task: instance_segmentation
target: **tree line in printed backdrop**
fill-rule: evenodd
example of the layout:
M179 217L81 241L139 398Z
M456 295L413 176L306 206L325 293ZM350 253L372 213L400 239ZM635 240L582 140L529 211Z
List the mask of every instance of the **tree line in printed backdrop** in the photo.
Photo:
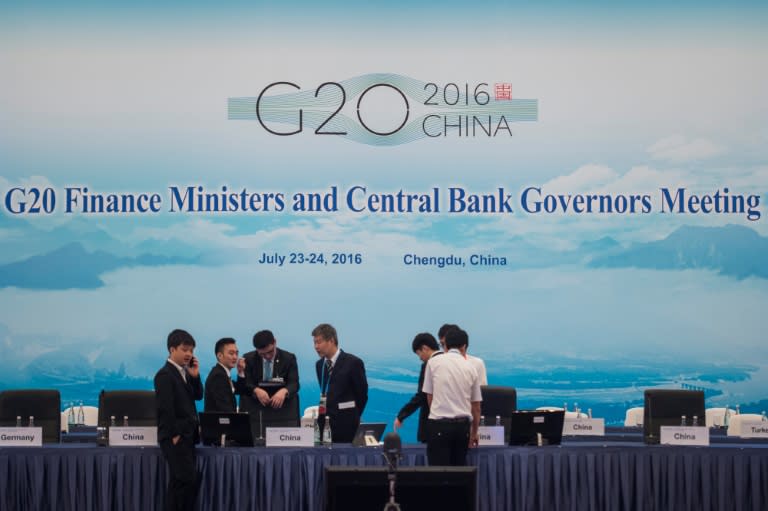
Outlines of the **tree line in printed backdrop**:
M582 361L564 357L540 359L529 358L522 363L517 359L514 374L508 374L510 363L502 360L487 360L489 384L518 387L518 408L528 409L540 406L561 406L566 402L571 410L578 405L583 412L590 408L595 417L605 417L607 425L622 425L627 407L642 406L642 388L659 386L703 389L708 400L721 394L718 384L727 381L743 381L749 379L754 367L724 368L713 364L707 365L678 363L673 366L660 367L628 360L624 363L608 361L584 368ZM80 353L58 353L40 356L25 371L5 374L0 380L0 388L56 388L62 393L62 407L82 401L88 405L98 406L98 389L153 389L151 377L130 377L122 366L116 371L96 370ZM420 362L412 355L407 359L391 359L391 363L413 371L403 371L398 374L376 368L386 366L386 360L368 364L368 376L371 381L368 404L362 420L369 422L386 422L389 429L397 413L415 391ZM301 385L300 398L302 408L315 404L320 391L312 367L313 360L300 366ZM405 442L415 442L418 418L415 414L406 420L400 432ZM756 402L728 403L732 407L739 404L743 413L759 413L768 408L768 398ZM376 383L384 380L399 384L399 388L413 390L406 392L395 392L379 388ZM201 355L202 377L207 376L207 371L214 363L213 356ZM696 381L697 385L687 384L685 380ZM202 400L197 406L202 409Z

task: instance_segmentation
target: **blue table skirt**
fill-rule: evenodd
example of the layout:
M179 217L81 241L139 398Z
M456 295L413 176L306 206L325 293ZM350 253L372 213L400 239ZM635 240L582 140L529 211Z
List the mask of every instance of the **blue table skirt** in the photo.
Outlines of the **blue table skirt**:
M581 442L549 447L481 448L470 450L470 463L478 467L478 501L480 510L665 510L768 510L768 444L713 445L707 448L648 446L634 442ZM106 448L85 444L64 444L39 448L0 448L0 511L62 510L161 510L167 478L165 463L158 448ZM381 449L337 446L331 448L198 448L198 466L203 478L198 504L200 510L294 510L319 511L324 507L323 470L326 465L383 466ZM405 446L401 465L420 466L427 464L423 446Z

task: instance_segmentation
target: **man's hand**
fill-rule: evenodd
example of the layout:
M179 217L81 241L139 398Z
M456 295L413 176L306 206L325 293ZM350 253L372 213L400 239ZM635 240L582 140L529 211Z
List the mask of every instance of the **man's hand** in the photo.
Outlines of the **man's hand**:
M172 437L172 441L173 445L177 445L181 439L181 436L179 435L175 435L177 436Z
M259 387L255 388L253 393L255 398L264 406L268 406L270 402L270 398L267 392Z
M394 422L394 428L392 428L396 431L400 428L402 427L402 423L397 417Z
M282 407L288 393L287 389L282 388L273 395L271 399L271 407L277 409Z
M238 377L245 377L245 370L246 364L245 359L241 357L242 358L238 358L237 365L237 369Z
M187 367L187 373L191 376L195 378L199 377L199 362L196 357L193 356L190 361L188 366Z

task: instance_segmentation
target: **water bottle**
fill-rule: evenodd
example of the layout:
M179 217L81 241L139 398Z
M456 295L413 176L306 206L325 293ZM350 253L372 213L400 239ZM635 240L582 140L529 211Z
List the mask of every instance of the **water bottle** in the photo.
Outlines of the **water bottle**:
M17 416L16 419L16 427L18 428L22 427L22 420L21 416Z
M314 445L316 446L320 446L321 444L321 435L320 431L319 418L315 416L314 421Z
M75 424L75 406L74 402L70 402L70 406L68 412L68 425L71 426Z
M761 421L764 421L762 422L768 421L768 417L766 415L766 411L762 411L761 416Z
M564 402L563 407L563 409L566 413L568 410L568 406L567 402Z
M123 417L123 427L127 427L129 426L128 421L128 417L127 415Z
M111 416L110 419L110 427L115 427L116 425L116 418L115 416Z
M698 422L698 416L694 415L692 418L692 426L696 427L699 425Z
M681 426L686 426L686 419L687 419L685 415L682 415L681 418Z
M726 404L723 420L723 422L722 426L727 428L729 425L729 418L730 414L729 405Z
M738 403L735 407L735 415L739 415L740 413L740 406Z
M35 427L34 420L34 416L29 416L28 421L28 427Z
M485 416L483 415L481 415L480 420L480 426L485 426Z
M85 423L85 416L83 404L83 403L82 399L79 404L79 406L77 418L77 424L82 425L86 424Z
M574 402L574 410L576 414L576 418L579 418L580 416L580 409L577 402Z
M588 408L587 411L587 415L589 419L592 419L593 417L592 413L592 409L590 408Z
M323 431L323 438L322 442L325 447L331 447L332 443L332 435L330 423L330 417L326 415L325 420Z
M497 415L495 424L496 426L500 426L502 425L501 420L501 416Z

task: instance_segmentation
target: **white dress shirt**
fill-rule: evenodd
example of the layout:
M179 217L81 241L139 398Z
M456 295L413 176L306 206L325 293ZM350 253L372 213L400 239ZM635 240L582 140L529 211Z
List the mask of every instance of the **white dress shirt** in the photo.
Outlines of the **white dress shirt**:
M216 363L221 366L225 371L228 377L231 390L232 390L233 394L235 393L235 388L232 381L231 374L231 369L228 368L219 362Z
M471 402L482 402L479 377L473 364L463 357L457 349L451 349L442 356L431 358L427 364L422 391L433 396L430 408L429 419L450 419L466 417L471 419L472 415Z
M488 385L487 374L486 367L484 362L481 358L466 354L467 359L475 368L479 378L480 385Z
M181 366L172 360L172 359L168 358L167 361L171 363L174 367L175 366L180 373L185 383L187 382L186 374L186 370Z

